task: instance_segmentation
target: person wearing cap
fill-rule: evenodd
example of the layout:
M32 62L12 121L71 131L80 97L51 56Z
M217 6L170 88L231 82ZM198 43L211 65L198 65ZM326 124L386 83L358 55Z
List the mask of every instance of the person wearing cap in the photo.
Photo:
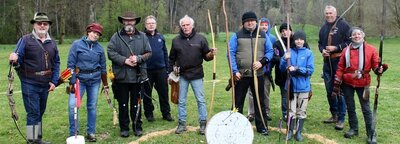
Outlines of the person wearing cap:
M263 67L264 75L263 74L264 80L264 86L265 100L263 101L265 104L266 117L268 121L271 121L272 119L270 115L269 99L271 84L273 85L273 79L271 74L272 70L272 66L273 68L274 66L272 62L269 62L269 63L264 66L266 67ZM264 17L260 19L260 30L264 31L266 33L266 37L268 37L269 38L272 45L276 42L276 38L274 35L270 34L270 27L271 29L270 21L268 18ZM245 96L248 97L249 103L248 110L248 114L247 119L248 117L249 121L253 121L254 119L254 112L253 93L252 95L250 88Z
M188 89L190 84L196 99L199 116L199 123L200 125L199 134L204 135L205 133L207 116L205 96L203 86L203 81L204 73L202 63L203 65L203 60L208 61L212 61L217 50L216 48L209 48L208 43L205 37L195 31L194 26L194 20L186 14L185 16L181 18L179 22L181 30L179 34L172 40L172 44L169 57L169 64L168 71L169 73L173 72L174 67L179 67L179 88L178 111L178 126L175 132L177 135L187 130L186 125L186 119L187 113L186 109L187 95Z
M86 139L90 142L96 142L95 132L96 134L96 122L97 104L99 89L102 80L104 92L108 92L108 86L106 68L106 61L104 49L98 41L99 37L102 35L103 27L98 23L90 23L86 28L86 35L80 39L74 41L69 51L67 64L67 68L74 71L69 81L70 87L68 88L73 88L73 86L79 78L80 83L79 84L80 92L79 96L82 98L86 91L87 99L87 132L86 130L87 135ZM75 124L74 117L74 109L77 103L76 101L75 94L71 92L69 96L68 108L69 114L69 135L74 137L75 133L75 128L79 128L79 124L78 120ZM76 131L79 133L79 130Z
M254 12L248 11L250 12L245 12L242 16L242 23L243 27L237 32L233 34L229 42L230 50L229 52L231 57L230 62L231 62L233 78L236 82L235 89L235 108L238 108L239 113L243 113L244 102L249 86L252 93L255 94L255 89L254 82L253 71L256 71L257 75L259 89L258 89L260 105L261 105L261 110L259 110L259 106L255 105L255 121L257 132L258 132L264 135L268 135L268 126L266 116L264 98L265 100L264 86L263 71L263 67L272 59L273 53L272 45L269 39L270 38L266 36L265 32L260 30L258 37L258 43L259 44L255 44L257 31L257 17ZM257 61L253 62L253 54L255 45L257 45L257 53L256 60ZM253 98L254 104L258 104L257 102L257 98ZM263 124L260 112L261 111L265 123Z
M123 28L114 33L110 40L107 50L108 56L112 63L112 70L115 76L113 86L114 96L118 102L119 113L118 118L119 118L120 134L121 137L129 137L129 129L130 121L132 121L132 128L135 136L141 136L143 131L142 127L141 112L141 100L144 95L143 85L148 83L146 62L151 56L152 51L148 39L144 33L137 30L135 26L141 21L141 17L137 17L133 12L127 11L122 16L118 16L118 20L123 26Z
M26 135L29 143L48 143L42 140L43 136L42 130L43 124L42 120L46 109L47 100L49 92L54 90L58 82L60 67L59 69L60 61L59 52L55 41L50 36L48 32L50 26L52 22L45 13L39 12L34 14L34 18L29 22L33 25L33 29L32 33L25 35L21 38L19 40L14 51L10 54L9 59L14 65L20 79L22 94L25 110L27 114Z
M356 92L358 96L364 119L368 143L377 143L375 129L372 129L372 116L370 106L369 95L365 95L366 93L369 94L369 88L371 80L370 72L371 70L377 75L381 75L389 66L386 64L379 65L380 58L379 57L376 48L372 45L368 44L365 40L365 34L362 29L357 27L354 27L350 30L352 43L344 49L339 61L338 68L335 75L334 84L333 94L338 96L340 89L344 92L343 93L346 100L347 110L349 118L348 122L350 127L349 131L344 134L344 138L351 138L358 135L358 122L357 115L355 109L354 92Z
M312 51L304 45L306 41L306 34L302 31L297 31L293 36L295 47L290 47L290 53L286 52L284 56L281 60L279 66L281 71L289 71L290 82L285 84L285 90L290 92L289 118L288 122L289 127L289 131L287 135L286 140L290 140L292 138L294 126L294 123L296 123L296 130L295 139L298 141L302 141L303 139L302 135L304 120L307 117L306 112L308 102L309 94L311 90L310 79L314 71L314 57ZM289 60L290 61L290 65L286 62ZM287 85L290 84L290 87Z
M323 121L325 123L336 123L335 128L337 130L342 130L345 125L344 125L346 110L346 105L344 97L341 94L337 97L333 97L332 95L334 76L338 66L339 58L344 48L349 45L351 41L348 34L351 26L342 18L338 18L336 8L331 5L327 5L325 8L325 17L326 21L321 28L319 32L319 37L318 44L319 50L323 57L323 70L322 77L324 80L327 98L329 104L329 108L331 115L331 117ZM334 26L335 22L337 24Z
M165 39L162 34L157 31L157 26L156 17L151 15L146 17L144 21L145 29L144 31L149 40L152 50L152 57L146 62L147 66L147 72L149 79L149 85L145 84L145 89L147 96L143 97L144 109L144 113L147 119L147 120L151 122L155 120L153 115L154 107L151 97L152 97L152 92L153 86L156 90L159 98L160 110L162 114L162 119L169 121L175 121L171 116L170 111L170 106L168 96L168 84L167 79L168 55L167 48L165 43Z

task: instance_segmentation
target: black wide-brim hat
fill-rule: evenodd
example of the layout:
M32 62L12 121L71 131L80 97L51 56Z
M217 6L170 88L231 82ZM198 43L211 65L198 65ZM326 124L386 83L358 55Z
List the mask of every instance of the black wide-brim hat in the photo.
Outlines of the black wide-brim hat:
M34 18L29 22L32 24L34 24L36 22L48 22L51 26L52 22L48 17L46 14L47 13L40 12L38 12L34 14Z
M135 23L135 25L139 23L140 23L141 19L141 17L138 17L133 13L129 11L127 12L125 12L122 16L118 16L118 21L121 23L123 23L122 20L133 20L137 21Z

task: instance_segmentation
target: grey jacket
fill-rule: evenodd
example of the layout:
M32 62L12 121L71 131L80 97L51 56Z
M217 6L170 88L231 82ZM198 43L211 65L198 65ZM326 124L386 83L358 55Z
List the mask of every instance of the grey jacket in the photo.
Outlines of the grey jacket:
M122 83L136 83L141 82L138 80L145 80L147 77L146 64L145 62L150 58L151 54L151 48L148 39L144 33L140 32L136 29L134 34L130 38L123 29L117 32L112 36L108 45L107 50L108 57L112 62L112 69L114 73L115 78L115 82ZM125 64L125 60L133 54L138 56L138 65L134 67ZM124 43L124 41L128 44L130 48ZM141 79L138 79L139 75Z

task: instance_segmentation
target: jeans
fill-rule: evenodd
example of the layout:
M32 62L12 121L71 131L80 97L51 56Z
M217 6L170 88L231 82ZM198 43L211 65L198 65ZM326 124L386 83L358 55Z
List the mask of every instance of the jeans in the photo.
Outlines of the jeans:
M42 120L43 115L46 109L47 100L49 92L48 93L49 86L43 86L32 84L25 82L21 81L21 85L23 100L24 105L26 113L27 113L27 125L38 125Z
M345 119L346 109L346 103L344 97L342 93L336 98L333 98L332 95L334 79L334 76L337 69L337 66L338 60L334 59L331 59L333 74L331 74L330 70L330 66L329 62L324 62L323 70L323 75L325 86L325 88L327 93L327 97L329 104L330 108L329 109L332 115L337 115L338 117L338 121L342 121L342 123Z
M194 93L194 94L196 98L197 105L199 116L199 122L202 121L207 120L207 115L205 98L203 86L203 79L187 80L185 78L181 76L179 80L179 85L178 114L179 121L181 121L185 122L187 114L186 109L188 87L190 83Z
M358 130L358 121L355 109L354 92L356 92L358 96L364 118L367 134L369 134L371 130L372 120L372 116L371 112L369 99L365 100L363 98L364 87L357 87L355 88L351 86L346 84L342 84L342 89L346 99L347 108L349 119L349 124L351 129Z
M100 80L97 80L99 81L93 83L89 82L85 83L81 82L79 86L80 88L80 92L81 102L83 97L85 93L86 90L87 92L87 134L95 134L96 124L96 111L99 89L100 84ZM75 94L70 92L69 99L68 107L69 111L69 132L70 136L75 135L74 113L74 108L76 105L76 101ZM77 111L77 115L76 126L78 128L77 132L79 132L79 114Z
M144 83L145 90L146 96L143 97L143 103L144 113L146 117L153 116L154 106L151 99L152 95L152 91L153 87L156 89L159 99L160 108L163 117L170 115L170 107L168 93L167 73L165 68L160 68L162 69L152 70L147 70L148 74L149 81Z

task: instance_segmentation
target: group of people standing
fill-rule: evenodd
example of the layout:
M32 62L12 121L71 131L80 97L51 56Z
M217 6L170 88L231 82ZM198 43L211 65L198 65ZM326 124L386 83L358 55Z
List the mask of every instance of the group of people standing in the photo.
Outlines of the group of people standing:
M158 93L161 113L164 120L174 121L168 99L168 74L172 72L179 73L178 126L175 133L179 134L187 130L186 125L187 112L186 107L188 88L190 83L196 99L198 111L199 133L204 135L207 122L207 115L205 97L203 85L203 61L212 61L218 49L209 47L206 38L194 30L194 20L186 15L179 20L180 32L172 41L169 56L163 35L157 31L157 22L154 16L147 16L144 21L145 29L143 33L135 27L142 19L131 12L126 12L117 18L123 27L113 34L107 46L107 55L112 64L111 68L114 74L112 81L112 88L115 98L118 102L120 137L128 137L131 127L135 136L141 136L143 132L141 113L143 106L145 118L150 122L155 121L153 113L154 109L152 102L152 92L153 86ZM310 79L314 71L314 56L307 42L306 34L302 31L292 32L292 28L287 22L280 25L278 37L282 40L277 40L270 32L271 24L267 18L258 19L257 15L252 11L243 13L241 20L243 27L232 35L229 41L229 59L235 84L235 107L242 114L246 95L249 95L249 121L255 120L256 131L263 135L268 135L268 123L271 119L269 103L270 87L274 89L276 84L280 88L282 118L287 122L288 134L285 139L289 140L294 136L297 141L303 141L302 134L308 101L311 95L311 86ZM343 135L348 138L358 135L358 123L355 111L354 96L354 90L358 95L364 116L367 132L368 142L376 143L376 136L374 131L371 127L372 121L369 99L362 99L362 95L371 83L369 72L373 70L377 75L381 75L387 68L379 65L379 58L375 48L364 41L365 33L359 28L351 28L345 20L337 16L335 7L328 5L325 9L325 15L326 21L320 30L318 46L324 60L323 74L331 115L324 123L336 123L335 129L343 130L347 104L349 118L350 130ZM56 43L49 35L48 31L52 22L45 13L35 13L34 18L30 21L33 26L33 32L24 36L18 41L15 51L11 53L9 59L15 67L21 80L21 86L24 104L27 115L26 133L28 141L32 143L48 143L42 140L42 118L46 108L48 94L59 85L60 60ZM68 56L67 67L72 73L69 83L70 92L79 83L80 98L87 92L87 134L86 139L91 142L95 142L97 101L101 82L103 91L108 93L107 71L105 50L98 41L104 30L100 23L91 23L86 28L86 35L72 43ZM78 123L74 119L74 108L77 102L74 94L70 93L68 105L69 117L69 136L79 134ZM273 68L275 72L275 81L272 77ZM256 87L253 81L259 81ZM179 72L173 67L179 67ZM261 30L257 31L259 26Z

